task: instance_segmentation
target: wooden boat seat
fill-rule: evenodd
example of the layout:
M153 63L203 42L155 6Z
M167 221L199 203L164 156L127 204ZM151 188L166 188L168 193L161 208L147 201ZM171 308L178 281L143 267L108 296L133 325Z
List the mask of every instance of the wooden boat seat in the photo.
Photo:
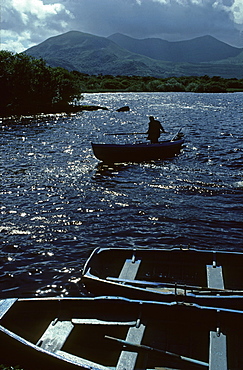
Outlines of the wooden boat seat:
M70 321L60 321L56 319L56 320L52 321L36 344L40 347L51 352L56 352L56 351L61 349L68 337L72 330L74 326L74 324Z
M214 331L210 331L210 338L209 359L209 370L227 370L227 354L226 339L226 335L222 334L223 333L218 333Z
M14 298L10 299L4 299L0 300L0 320L7 312L17 300L17 298Z
M127 350L123 350L119 358L116 368L116 370L122 370L126 369L133 370L135 367L136 362L138 354L137 352L133 351L134 352ZM135 344L141 344L144 333L146 326L142 324L139 325L141 326L130 327L127 334L126 339L127 342Z
M136 325L136 321L107 321L103 320L86 318L82 319L78 318L74 318L70 321L74 324L79 324L86 325L84 324L91 325L108 325L125 326L134 326Z
M206 266L207 274L207 283L209 288L218 289L225 289L224 286L224 284L223 271L221 266L208 265Z
M126 259L119 276L119 279L127 279L134 280L137 274L141 261L142 260Z

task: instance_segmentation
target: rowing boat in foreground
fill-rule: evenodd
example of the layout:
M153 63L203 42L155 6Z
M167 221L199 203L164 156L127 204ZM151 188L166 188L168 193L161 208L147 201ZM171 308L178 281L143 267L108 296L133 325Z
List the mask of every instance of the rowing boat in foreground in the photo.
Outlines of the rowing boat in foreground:
M185 369L189 370L204 369L214 370L243 369L243 353L240 339L243 331L243 312L224 309L218 309L185 304L172 303L132 301L125 299L110 297L88 298L65 298L4 299L0 301L0 320L1 362L7 364L18 365L27 370L64 370L75 369L110 370L146 370Z
M190 249L184 250L176 248L168 249L140 249L118 248L97 248L90 255L82 271L82 282L88 292L92 294L120 296L135 299L165 301L175 301L194 302L205 305L236 308L243 309L243 253Z
M154 160L159 160L167 158L172 157L179 153L182 145L185 139L179 138L174 140L167 140L154 144L146 143L124 144L99 144L91 143L94 154L96 158L106 163L138 162Z

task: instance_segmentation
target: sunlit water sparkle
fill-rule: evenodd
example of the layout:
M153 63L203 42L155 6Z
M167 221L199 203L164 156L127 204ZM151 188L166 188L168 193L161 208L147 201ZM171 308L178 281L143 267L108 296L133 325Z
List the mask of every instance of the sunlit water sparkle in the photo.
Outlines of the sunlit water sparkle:
M242 202L243 198L242 171L242 122L242 94L140 93L110 93L106 94L85 94L83 104L91 104L109 108L109 110L88 111L68 116L57 115L41 120L33 120L27 125L3 125L1 132L2 171L1 202L1 221L0 280L1 296L34 296L79 294L77 283L80 279L80 271L87 257L95 247L131 247L135 248L194 247L204 249L242 250ZM182 153L175 158L157 162L103 166L93 155L90 142L128 142L145 140L145 135L110 136L103 133L126 132L146 132L149 114L156 116L168 132L167 137L172 137L180 127L185 135L185 143ZM116 109L128 104L131 111L117 113Z

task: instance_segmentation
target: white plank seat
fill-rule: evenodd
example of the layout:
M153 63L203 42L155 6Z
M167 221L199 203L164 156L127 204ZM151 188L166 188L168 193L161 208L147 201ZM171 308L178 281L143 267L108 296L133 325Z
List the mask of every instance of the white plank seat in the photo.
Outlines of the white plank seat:
M7 298L9 299L4 299L0 300L0 319L5 315L12 306L18 299L16 298Z
M137 274L141 261L142 260L135 260L135 256L134 255L132 259L126 259L126 260L119 275L119 280L134 280Z
M70 321L63 321L56 319L52 321L37 343L37 346L41 347L43 349L47 350L51 352L55 352L61 349L66 341L74 326L74 324Z
M116 368L116 370L131 370L135 369L136 362L138 354L139 353L135 351L123 350L120 355ZM130 327L127 334L126 339L127 342L134 344L141 344L144 333L146 326L142 324L138 326Z
M132 326L136 325L136 321L135 320L131 321L114 321L102 320L94 318L95 319L85 318L74 318L70 321L74 324L77 325L102 325L121 326Z
M136 320L130 321L108 321L96 319L84 318L74 318L69 321L60 321L56 319L52 321L37 343L38 346L48 351L52 352L66 360L70 361L76 364L85 366L99 370L109 370L109 368L100 364L95 363L89 360L82 358L66 352L61 349L65 343L75 324L76 325L107 325L130 326L135 326L137 322Z
M224 284L223 271L222 266L216 266L216 262L214 260L212 265L208 265L206 266L207 276L207 282L208 288L217 289L226 289L224 288Z
M210 331L210 339L209 358L209 370L227 370L227 353L226 336L218 331Z

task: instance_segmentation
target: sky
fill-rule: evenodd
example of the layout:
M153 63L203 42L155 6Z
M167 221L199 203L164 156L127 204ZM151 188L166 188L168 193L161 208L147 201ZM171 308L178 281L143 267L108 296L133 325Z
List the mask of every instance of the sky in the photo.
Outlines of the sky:
M155 37L170 41L176 41L192 39L199 36L210 35L224 42L237 47L243 47L243 0L1 0L1 41L0 50L7 50L18 53L42 42L51 37L73 30L88 33L99 36L107 37L118 32L138 39Z

